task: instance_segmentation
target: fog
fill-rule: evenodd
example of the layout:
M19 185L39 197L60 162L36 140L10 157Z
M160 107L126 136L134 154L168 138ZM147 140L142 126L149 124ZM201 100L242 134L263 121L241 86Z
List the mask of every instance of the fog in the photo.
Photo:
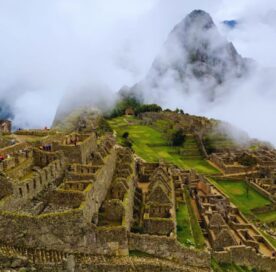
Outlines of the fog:
M112 104L112 98L123 85L131 86L143 79L147 74L156 55L160 53L170 31L193 9L203 9L210 13L223 36L233 43L240 55L257 60L259 68L250 78L223 86L222 95L213 103L206 103L197 90L200 86L195 85L188 96L177 90L168 95L168 90L164 96L157 95L155 100L151 94L147 97L148 101L160 102L164 107L183 108L185 112L200 114L228 121L247 131L251 136L276 143L276 127L273 121L276 112L275 71L272 67L276 66L275 44L276 40L276 3L272 0L234 0L230 2L225 0L188 1L176 0L131 0L92 0L43 0L39 1L33 0L0 0L0 102L9 106L14 116L14 125L18 127L42 127L51 125L61 100L68 97L75 101L98 101L106 100L108 105ZM229 28L220 22L233 19L238 22L235 28Z

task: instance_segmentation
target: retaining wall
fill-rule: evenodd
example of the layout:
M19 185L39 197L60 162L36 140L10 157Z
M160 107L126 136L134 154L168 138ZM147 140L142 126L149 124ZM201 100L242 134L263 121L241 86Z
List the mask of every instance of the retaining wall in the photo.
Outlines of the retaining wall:
M187 265L193 267L206 268L210 267L210 253L205 251L199 251L192 249L182 247L182 245L173 238L156 236L130 233L129 236L129 250L136 250L150 254L156 256L160 258L164 258L175 261L183 265Z
M253 248L244 246L232 246L234 247L229 247L224 250L226 251L217 252L213 252L212 255L219 263L226 263L230 264L234 263L241 266L247 266L256 268L257 270L269 272L275 272L276 270L276 262L275 258L270 257L266 257L260 254L257 254L255 250Z

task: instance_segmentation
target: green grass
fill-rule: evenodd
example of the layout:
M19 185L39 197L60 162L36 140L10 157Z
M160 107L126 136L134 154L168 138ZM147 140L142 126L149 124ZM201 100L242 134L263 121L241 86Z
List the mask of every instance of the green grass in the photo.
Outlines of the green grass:
M172 163L182 168L190 169L192 168L196 170L201 173L208 174L216 174L220 172L216 169L200 156L197 148L194 139L190 139L181 147L173 147L168 145L166 140L163 135L160 131L152 127L144 125L139 124L139 121L133 117L124 116L122 117L115 118L108 121L111 127L116 131L117 135L117 139L120 144L122 141L122 135L125 131L129 133L129 138L132 142L132 146L136 154L148 162L156 162L162 159L170 163ZM194 152L195 156L188 156L184 157L180 155L180 151L185 150Z
M261 230L260 230L264 237L272 244L275 249L276 247L276 239L273 238L273 237Z
M259 214L256 215L262 222L269 223L276 221L276 211L270 211L272 212L268 212Z
M210 179L215 185L216 186L224 192L230 199L245 215L252 215L252 213L251 209L257 208L258 207L262 207L266 205L271 204L271 201L266 198L259 193L255 190L253 188L249 187L247 196L247 186L245 181L220 180L216 180Z
M162 132L163 132L167 129L172 125L172 122L171 121L163 120L158 120L154 122L154 127L158 130Z
M184 190L185 199L187 206L190 218L190 222L193 236L196 247L201 249L204 248L205 244L205 239L203 235L202 231L195 214L193 210L190 198L189 193L187 189Z
M191 228L190 218L188 208L186 204L180 202L179 207L176 213L177 225L177 238L179 242L186 246L195 245L195 243Z

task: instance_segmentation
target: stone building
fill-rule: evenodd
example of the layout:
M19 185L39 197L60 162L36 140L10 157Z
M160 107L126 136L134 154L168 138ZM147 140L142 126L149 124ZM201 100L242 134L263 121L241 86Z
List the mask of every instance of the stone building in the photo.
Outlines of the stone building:
M134 108L128 107L125 111L125 115L135 115L135 113L133 109Z
M137 221L141 224L138 224L143 233L149 233L147 234L175 237L176 233L175 195L174 184L170 168L168 165L156 163L145 163L141 162L137 164L138 184L135 194L135 201L134 210L136 213Z
M12 128L12 122L9 120L0 120L0 134L1 132L4 133L10 133Z

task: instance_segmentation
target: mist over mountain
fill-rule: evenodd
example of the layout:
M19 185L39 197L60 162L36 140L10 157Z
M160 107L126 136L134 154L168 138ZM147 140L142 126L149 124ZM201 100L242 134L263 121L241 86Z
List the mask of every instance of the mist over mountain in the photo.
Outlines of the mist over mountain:
M250 71L253 61L242 57L237 51L232 43L228 42L219 32L210 15L204 11L200 10L195 10L188 15L178 24L174 28L169 35L160 53L155 59L150 70L144 79L130 89L130 92L137 95L144 100L152 100L152 102L160 102L160 98L165 97L176 92L188 95L197 95L201 98L210 102L214 101L224 94L225 90L224 85L232 84L234 80L246 77Z
M115 97L115 93L112 93L106 85L94 82L87 86L83 86L77 90L73 90L65 94L62 99L60 104L58 106L55 116L53 124L54 125L61 121L73 112L81 109L86 110L97 111L102 112L110 110L114 105L116 99Z
M10 108L6 103L6 102L0 100L0 119L10 119L14 117L14 116L11 109Z
M116 99L116 93L123 85L134 86L123 90L132 91L146 103L158 103L164 108L180 108L189 113L224 120L244 129L253 137L271 141L276 145L276 128L274 124L276 96L276 71L269 67L275 67L276 60L275 47L276 36L275 19L276 2L272 0L256 1L222 1L216 0L187 2L180 0L173 1L139 0L128 1L120 0L114 2L105 0L85 1L57 1L51 0L46 2L30 1L14 5L14 1L2 1L0 15L1 42L0 47L0 107L2 107L2 117L13 115L13 123L15 127L29 128L50 126L58 110L58 114L83 104L103 107L112 105ZM196 9L187 18L183 19L187 14ZM246 58L255 59L258 65Z

